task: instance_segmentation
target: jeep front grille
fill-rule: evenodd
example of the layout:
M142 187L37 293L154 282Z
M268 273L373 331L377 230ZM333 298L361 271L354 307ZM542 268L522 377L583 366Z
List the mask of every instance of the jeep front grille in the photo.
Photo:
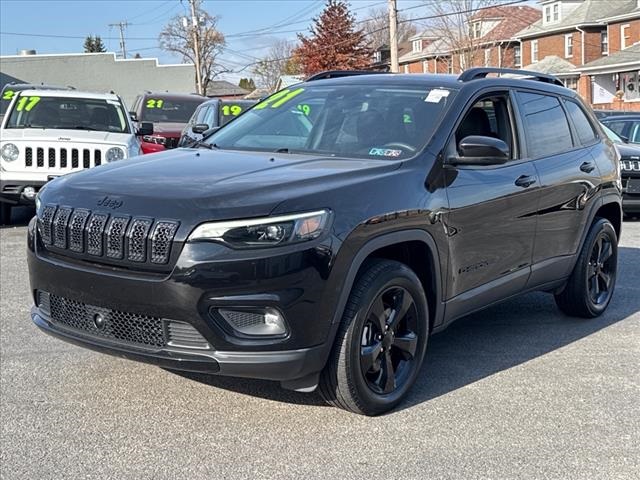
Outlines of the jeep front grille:
M39 310L49 318L51 322L58 326L76 331L84 335L96 337L120 343L122 342L148 348L175 347L197 349L211 349L210 345L197 329L188 323L142 314L95 306L40 290L38 290L36 296Z
M95 212L85 209L51 205L45 205L38 219L38 228L43 244L54 252L66 253L93 261L112 264L151 264L157 266L167 265L170 258L174 239L180 223L170 220L156 220L146 217L131 217L126 215Z
M25 147L25 167L34 169L41 168L64 170L70 170L82 168L87 169L92 167L101 165L103 155L100 149L87 148L83 149L60 147L53 148L33 147ZM70 165L68 161L69 157L71 160ZM35 166L34 163L34 155L35 157Z
M625 159L621 160L621 170L623 171L627 171L632 172L630 171L640 172L640 160L630 160Z

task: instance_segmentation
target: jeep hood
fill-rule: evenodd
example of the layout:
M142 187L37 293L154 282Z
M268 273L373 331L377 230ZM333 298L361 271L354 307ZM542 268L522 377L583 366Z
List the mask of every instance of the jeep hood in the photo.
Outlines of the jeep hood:
M44 129L27 128L23 129L2 129L2 141L10 141L66 143L110 144L126 145L131 137L131 133L117 133L100 131L96 131L60 129Z
M175 149L168 151L134 158L63 176L49 183L41 192L40 197L43 204L49 203L96 209L99 202L109 196L107 204L115 205L118 212L134 215L145 215L157 218L188 218L198 220L240 218L268 215L279 204L288 199L318 194L364 181L367 177L376 178L400 167L400 162L365 159L349 159L300 155L196 149ZM325 205L316 205L315 208L331 205L328 197Z

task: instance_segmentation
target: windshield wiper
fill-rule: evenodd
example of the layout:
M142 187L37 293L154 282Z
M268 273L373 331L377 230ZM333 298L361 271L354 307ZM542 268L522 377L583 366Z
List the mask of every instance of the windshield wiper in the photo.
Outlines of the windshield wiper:
M201 140L200 140L191 145L191 148L206 148L212 150L219 149L220 147L216 144L215 143L211 144L205 142Z
M274 153L291 153L289 148L285 147L283 147L275 150Z
M79 125L75 126L74 129L77 129L91 131L97 131L97 129L92 127L85 126Z

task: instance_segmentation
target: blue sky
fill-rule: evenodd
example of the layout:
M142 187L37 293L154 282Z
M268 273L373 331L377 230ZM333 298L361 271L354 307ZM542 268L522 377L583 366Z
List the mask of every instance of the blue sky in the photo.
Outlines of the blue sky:
M126 30L126 44L129 57L138 52L144 57L158 57L162 63L180 63L181 59L159 49L157 39L159 32L172 16L188 14L188 0L131 0L125 1L75 0L0 0L0 55L13 55L22 49L35 49L39 53L70 53L81 52L84 37L89 34L100 35L109 51L119 51L118 29L107 25L125 20L132 24ZM322 12L325 0L205 0L204 7L209 13L220 17L219 28L227 37L227 49L222 57L222 63L230 69L237 70L261 57L277 39L294 39L296 34L291 30L307 32L312 17ZM373 7L386 7L386 0L350 0L350 7L359 19ZM399 8L420 5L421 1L399 0ZM37 35L56 35L78 38L52 38ZM243 75L248 76L249 69L240 74L228 76L233 79ZM238 36L246 32L254 32L247 36ZM8 33L26 34L21 36Z

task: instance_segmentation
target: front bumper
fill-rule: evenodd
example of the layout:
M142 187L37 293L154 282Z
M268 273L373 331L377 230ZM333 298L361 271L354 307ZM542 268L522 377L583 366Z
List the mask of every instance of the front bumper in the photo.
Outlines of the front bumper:
M35 205L35 197L31 199L28 198L23 195L24 188L28 186L34 187L37 193L40 189L48 181L36 180L0 180L0 202L4 202L13 205Z
M169 369L239 377L255 378L285 382L301 378L320 370L324 359L322 346L304 349L264 352L212 351L201 352L175 348L170 348L153 350L140 348L130 345L119 344L93 336L86 335L59 327L50 321L44 313L34 306L31 311L31 319L44 332L67 342L96 351Z

